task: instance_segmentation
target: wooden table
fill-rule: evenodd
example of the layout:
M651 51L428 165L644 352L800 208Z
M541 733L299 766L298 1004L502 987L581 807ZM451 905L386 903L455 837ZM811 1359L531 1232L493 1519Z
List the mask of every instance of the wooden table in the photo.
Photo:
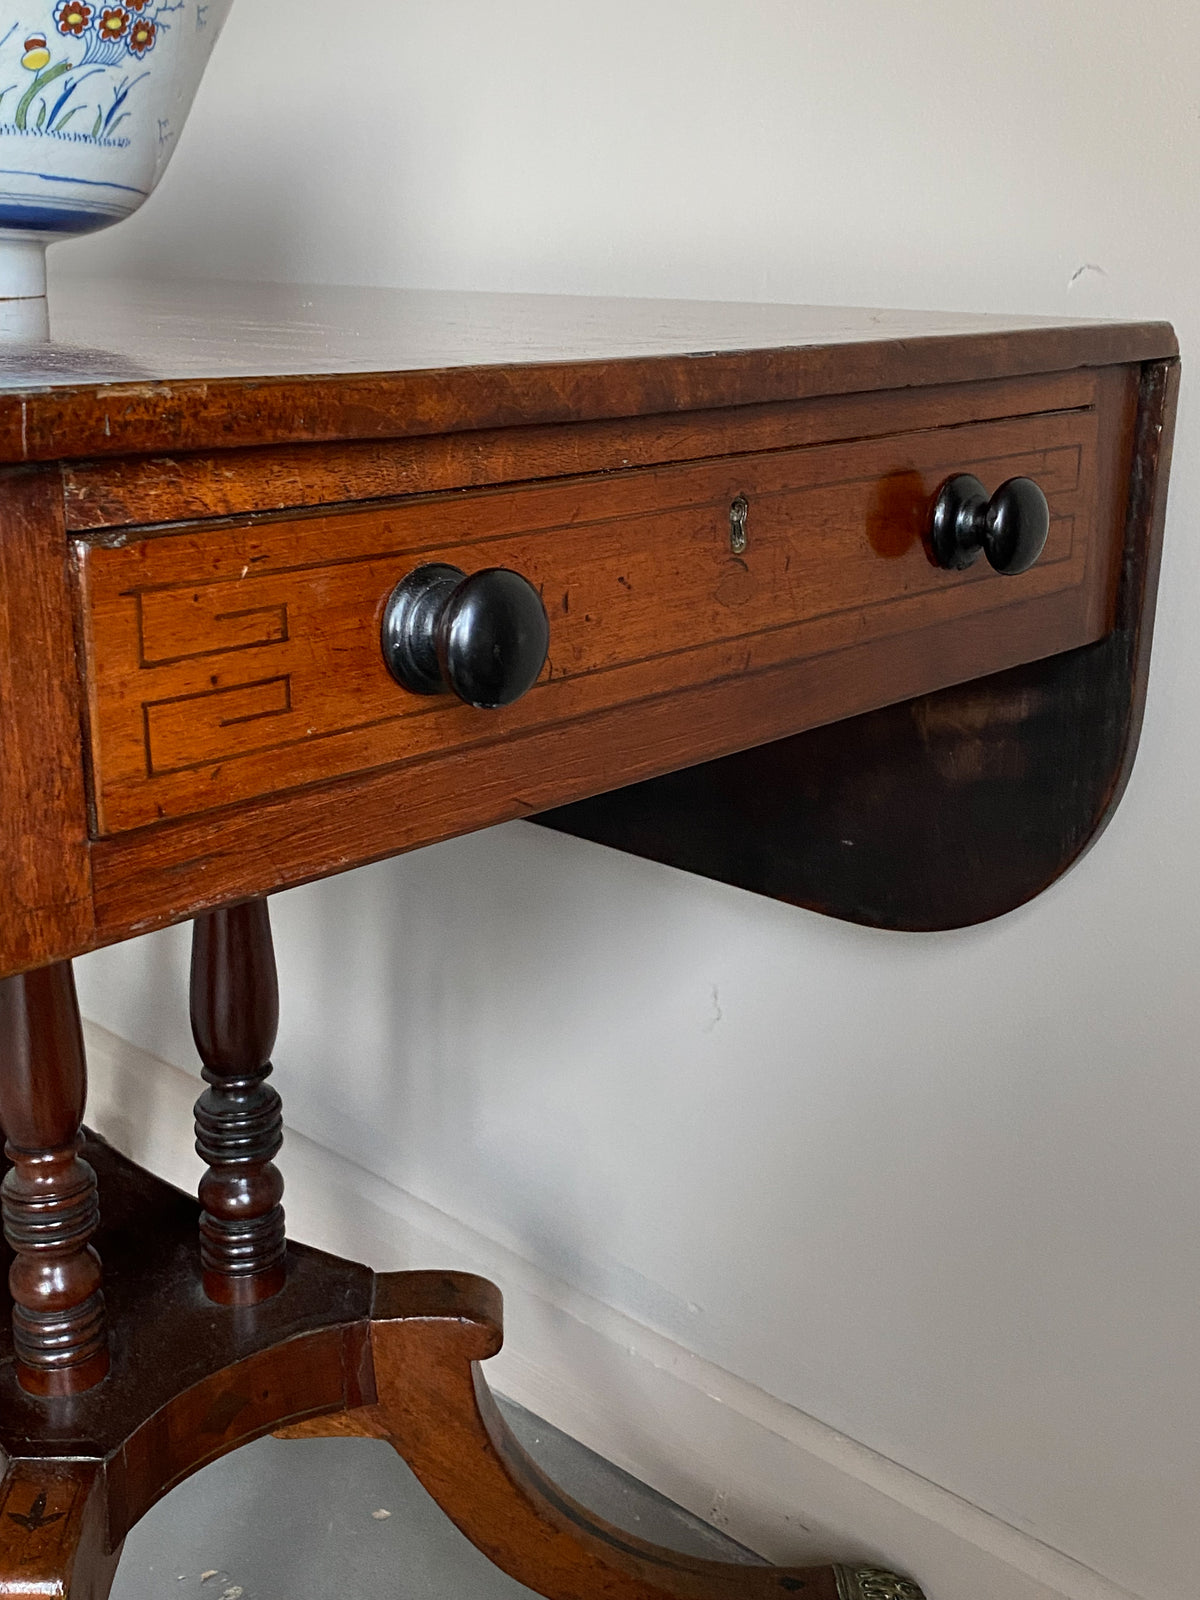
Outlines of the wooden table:
M464 1274L374 1274L284 1240L278 1096L267 1080L279 1005L265 896L277 889L519 816L836 915L891 928L949 928L1000 914L1042 890L1086 848L1116 804L1137 743L1176 393L1177 347L1169 327L791 308L297 289L96 284L63 288L52 305L54 345L5 348L0 386L0 1108L11 1166L2 1189L14 1317L0 1353L0 1594L102 1600L128 1529L166 1489L206 1462L269 1430L386 1436L466 1534L504 1569L553 1600L892 1599L920 1593L909 1581L868 1569L723 1567L646 1546L576 1507L523 1455L497 1414L477 1367L501 1342L498 1290ZM79 952L193 917L192 1024L209 1086L197 1106L200 1207L84 1135L85 1067L69 960Z

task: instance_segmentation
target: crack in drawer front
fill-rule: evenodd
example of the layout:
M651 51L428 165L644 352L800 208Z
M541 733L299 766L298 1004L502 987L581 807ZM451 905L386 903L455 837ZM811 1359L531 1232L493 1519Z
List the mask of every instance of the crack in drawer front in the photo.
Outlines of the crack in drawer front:
M112 543L78 541L96 814L99 832L116 832L382 766L473 748L641 701L884 639L949 625L978 631L980 673L1011 664L1002 616L1068 594L1025 657L1079 645L1105 631L1115 568L1095 533L1096 412L1080 409L495 490L475 491L263 520L196 524ZM471 571L488 566L513 567L540 590L550 621L550 654L538 684L516 704L492 713L405 692L389 675L378 648L381 608L398 579L428 560ZM1051 507L1051 536L1039 564L1019 578L1000 578L981 562L964 573L934 567L923 540L929 506L942 480L958 471L975 472L990 488L1019 473L1037 479ZM729 511L738 494L749 500L746 550L731 550ZM941 687L937 652L931 648L925 688ZM864 686L864 705L882 698L876 683Z

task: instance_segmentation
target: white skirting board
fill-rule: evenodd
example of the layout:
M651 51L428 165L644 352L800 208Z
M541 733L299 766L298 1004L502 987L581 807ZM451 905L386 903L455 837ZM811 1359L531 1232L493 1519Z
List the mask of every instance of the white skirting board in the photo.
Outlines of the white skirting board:
M282 1158L290 1235L384 1270L439 1267L480 1272L499 1283L505 1295L506 1346L486 1369L496 1389L772 1561L790 1564L862 1558L909 1573L920 1581L930 1600L1137 1600L1127 1591L1071 1559L562 1282L452 1218L300 1135L288 1133ZM192 1147L191 1105L201 1085L191 1076L89 1023L89 1126L152 1171L184 1188L193 1188L201 1167Z

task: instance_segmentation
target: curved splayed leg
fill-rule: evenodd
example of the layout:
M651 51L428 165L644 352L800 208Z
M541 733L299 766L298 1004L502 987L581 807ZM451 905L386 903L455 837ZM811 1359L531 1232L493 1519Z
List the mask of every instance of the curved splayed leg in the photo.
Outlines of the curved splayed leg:
M352 1432L388 1439L450 1519L495 1565L549 1600L784 1600L923 1600L918 1587L892 1573L832 1566L796 1569L705 1561L649 1544L595 1517L558 1488L522 1448L497 1409L478 1364L499 1350L502 1338L500 1292L485 1280L458 1273L412 1272L377 1278L371 1337L377 1402L367 1408L286 1431L289 1437Z

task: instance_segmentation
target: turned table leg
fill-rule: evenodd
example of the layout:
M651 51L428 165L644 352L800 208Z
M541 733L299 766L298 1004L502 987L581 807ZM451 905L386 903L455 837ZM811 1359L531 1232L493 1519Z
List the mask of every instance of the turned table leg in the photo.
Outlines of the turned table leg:
M196 1103L196 1150L209 1165L200 1183L201 1218L200 1227L204 1290L211 1300L228 1305L255 1305L275 1295L284 1284L286 1243L282 1205L283 1179L273 1161L282 1144L282 1114L279 1094L266 1083L278 1022L278 989L267 903L260 899L202 914L194 920L190 992L191 1025L209 1087Z
M15 1255L8 1277L13 1298L13 1330L18 1380L27 1392L40 1396L74 1395L92 1387L104 1377L109 1365L99 1257L89 1242L100 1221L94 1170L78 1154L86 1094L85 1057L73 976L69 963L59 963L0 981L0 1119L7 1137L6 1153L12 1164L0 1190L5 1236Z

